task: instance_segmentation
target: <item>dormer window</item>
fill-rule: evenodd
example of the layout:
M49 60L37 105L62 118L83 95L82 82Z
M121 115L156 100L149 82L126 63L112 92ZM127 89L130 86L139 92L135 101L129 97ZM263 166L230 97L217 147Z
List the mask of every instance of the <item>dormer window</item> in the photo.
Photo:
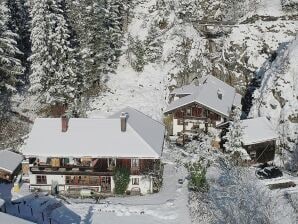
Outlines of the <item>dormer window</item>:
M219 89L218 88L217 94L219 99L222 100L223 94L221 90Z

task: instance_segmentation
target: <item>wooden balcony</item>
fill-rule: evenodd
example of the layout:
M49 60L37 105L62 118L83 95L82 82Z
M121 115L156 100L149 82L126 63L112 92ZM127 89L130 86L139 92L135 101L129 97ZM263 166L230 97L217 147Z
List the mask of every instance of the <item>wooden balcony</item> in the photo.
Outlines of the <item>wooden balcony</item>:
M41 163L30 164L30 169L31 173L36 174L69 175L80 175L109 176L113 175L113 170L115 167L113 166L108 167L106 160L101 159L93 162L89 164L66 164L60 163L56 165L51 164L47 163ZM139 166L132 166L130 159L117 159L116 163L116 168L124 167L128 169L131 173L131 175L140 175L144 173L148 173L148 171L152 170L154 166L154 160L150 160L142 159L139 160Z
M89 167L87 169L86 167L82 168L72 168L56 167L52 167L50 166L46 168L43 166L44 167L37 166L33 166L35 167L31 167L30 170L32 174L57 175L81 175L100 176L112 176L114 172L107 170L93 169Z

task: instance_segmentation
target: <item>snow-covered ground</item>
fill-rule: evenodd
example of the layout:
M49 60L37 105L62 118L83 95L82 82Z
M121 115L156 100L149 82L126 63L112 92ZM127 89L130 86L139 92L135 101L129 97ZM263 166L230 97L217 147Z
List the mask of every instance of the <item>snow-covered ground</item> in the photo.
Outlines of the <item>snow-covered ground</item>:
M88 117L105 117L112 114L114 112L118 111L127 106L130 106L150 116L155 119L161 120L162 114L162 108L165 106L167 93L167 77L161 66L151 64L146 66L145 67L143 73L138 73L131 68L126 60L125 55L121 59L117 74L111 74L107 77L108 79L106 85L108 86L109 90L98 97L91 99L90 106L90 111L88 111Z
M50 219L53 224L78 223L94 224L105 223L169 223L180 223L191 224L188 208L188 193L187 180L182 184L178 184L178 179L183 178L187 175L186 169L182 166L178 166L169 163L164 166L164 173L163 186L160 192L155 194L143 196L122 197L114 197L101 200L98 205L93 201L83 199L81 200L67 200L67 203L61 199L46 195L41 193L37 194L33 194L29 193L28 185L24 184L21 189L21 192L11 194L12 185L0 185L0 197L4 198L7 202L6 208L8 213L25 219L39 223L50 223ZM10 203L10 198L14 198L14 202Z
M276 16L280 16L284 15L284 12L282 10L281 0L261 0L257 11L257 14L264 15Z
M188 205L188 196L187 181L182 185L178 184L177 180L186 176L187 172L183 166L185 162L196 161L204 158L211 163L223 155L210 146L211 137L207 137L201 142L193 142L185 149L166 144L163 160L165 164L163 187L159 193L145 196L121 197L115 197L102 200L97 204L92 200L69 200L69 204L62 200L50 196L40 195L36 197L28 192L28 185L24 184L19 193L10 193L11 185L0 185L0 196L7 200L11 198L18 200L22 203L8 206L8 212L40 223L49 223L51 219L52 224L65 223L86 223L90 224L109 223L183 223L187 224L191 222ZM167 18L168 25L165 30L159 31L159 38L161 42L162 55L159 62L146 64L142 72L137 72L131 68L125 49L115 74L109 74L103 77L108 90L97 97L90 99L87 113L88 117L105 117L125 107L130 106L141 111L155 119L162 121L163 109L166 105L169 85L175 85L179 78L179 73L186 62L180 62L177 54L180 45L186 40L190 40L191 45L187 63L191 64L196 60L206 67L210 66L206 57L201 55L206 53L206 41L190 23L180 23L174 10L167 15L158 15L154 8L157 1L144 0L136 6L132 20L129 25L125 38L129 35L144 41L148 38L151 25L164 17ZM235 26L223 44L225 49L230 49L232 45L243 46L244 50L240 49L238 56L248 55L248 67L253 70L261 67L266 60L268 55L260 52L268 50L274 52L278 47L279 43L292 40L298 26L296 21L258 21L252 24L242 24ZM281 0L261 0L256 14L268 16L281 16L285 14L281 6ZM15 96L15 109L27 115L32 119L36 116L35 111L30 109L36 107L34 97L27 98ZM282 195L287 192L297 195L298 187L272 191L278 195ZM207 175L217 180L220 174L219 170L212 167L208 170ZM269 183L293 179L287 176L269 181L261 181L263 188ZM261 114L265 116L271 113L272 109L269 101L261 110ZM272 100L272 96L268 93L263 97ZM204 74L204 69L198 70L200 75ZM273 116L274 120L276 124L278 120ZM178 77L176 81L170 78ZM26 199L26 205L22 202ZM199 210L198 215L202 214Z
M186 171L184 167L177 168L172 164L166 164L164 172L164 179L163 186L160 192L156 194L139 197L139 196L120 198L116 197L100 201L105 204L93 204L85 206L81 204L75 204L67 205L68 208L74 211L82 217L82 220L86 220L86 216L91 221L86 223L98 224L107 218L112 218L104 223L115 223L127 221L127 223L179 223L190 223L189 211L187 206L188 200L188 196L187 181L182 185L178 184L178 179L186 177ZM59 212L59 210L55 212Z

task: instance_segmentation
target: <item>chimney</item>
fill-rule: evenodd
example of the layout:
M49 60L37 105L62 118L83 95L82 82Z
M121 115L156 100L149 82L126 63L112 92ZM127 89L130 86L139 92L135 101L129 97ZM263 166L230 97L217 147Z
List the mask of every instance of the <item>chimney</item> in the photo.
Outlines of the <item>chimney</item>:
M127 121L127 113L123 112L122 111L120 116L121 126L121 132L125 132L126 131Z
M222 100L222 95L223 97L222 91L219 89L218 88L217 94L219 99Z
M69 119L67 116L68 115L62 115L61 118L61 122L62 132L67 132L68 127L68 123Z

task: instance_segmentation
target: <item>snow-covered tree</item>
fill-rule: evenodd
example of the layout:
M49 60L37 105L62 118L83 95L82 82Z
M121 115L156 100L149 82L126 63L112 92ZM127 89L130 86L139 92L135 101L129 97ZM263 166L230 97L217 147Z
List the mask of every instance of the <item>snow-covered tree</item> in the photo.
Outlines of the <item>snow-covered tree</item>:
M10 11L11 16L10 18L9 25L9 29L18 35L17 36L16 40L17 42L17 46L20 50L23 53L18 55L18 59L20 59L22 63L22 65L25 69L22 76L20 77L22 81L22 84L28 84L29 80L27 79L29 79L28 75L30 66L28 59L30 55L31 50L30 39L30 31L29 26L30 20L28 2L27 0L7 0L7 5Z
M113 0L84 0L80 1L76 0L67 0L67 6L70 23L75 33L77 41L78 54L77 55L80 60L81 68L85 90L92 89L97 86L100 86L102 74L112 72L116 69L121 51L123 31L123 18L129 3L129 1L123 1L121 2Z
M138 72L142 72L144 68L145 64L147 64L147 63L145 59L145 47L142 41L137 38L133 38L129 36L128 38L129 44L127 52L128 58L129 61L133 69Z
M9 29L8 25L10 18L10 12L5 1L1 0L0 3L0 117L4 116L8 109L9 102L9 98L11 94L15 89L15 85L18 81L19 76L23 73L23 68L21 62L18 58L18 55L21 53L17 46L17 35Z
M69 103L76 97L80 90L79 88L78 75L73 68L75 67L76 61L72 53L73 50L70 46L70 33L66 18L65 20L64 2L59 0L34 0L32 4L31 17L32 15L32 24L31 43L32 41L31 69L30 81L31 85L29 90L33 93L41 96L41 101L52 105L64 105Z
M232 115L232 120L230 123L227 134L224 138L226 141L224 145L226 152L230 153L232 157L238 157L238 156L243 160L250 160L250 157L247 152L242 146L243 129L241 125L241 121L240 119L241 113L241 109L237 107L233 110Z
M193 223L236 223L247 224L268 223L273 224L292 223L296 223L296 214L294 209L283 194L277 194L267 188L261 181L256 178L254 171L245 167L234 166L225 160L220 159L207 170L207 181L209 185L208 192L190 192L189 203Z

